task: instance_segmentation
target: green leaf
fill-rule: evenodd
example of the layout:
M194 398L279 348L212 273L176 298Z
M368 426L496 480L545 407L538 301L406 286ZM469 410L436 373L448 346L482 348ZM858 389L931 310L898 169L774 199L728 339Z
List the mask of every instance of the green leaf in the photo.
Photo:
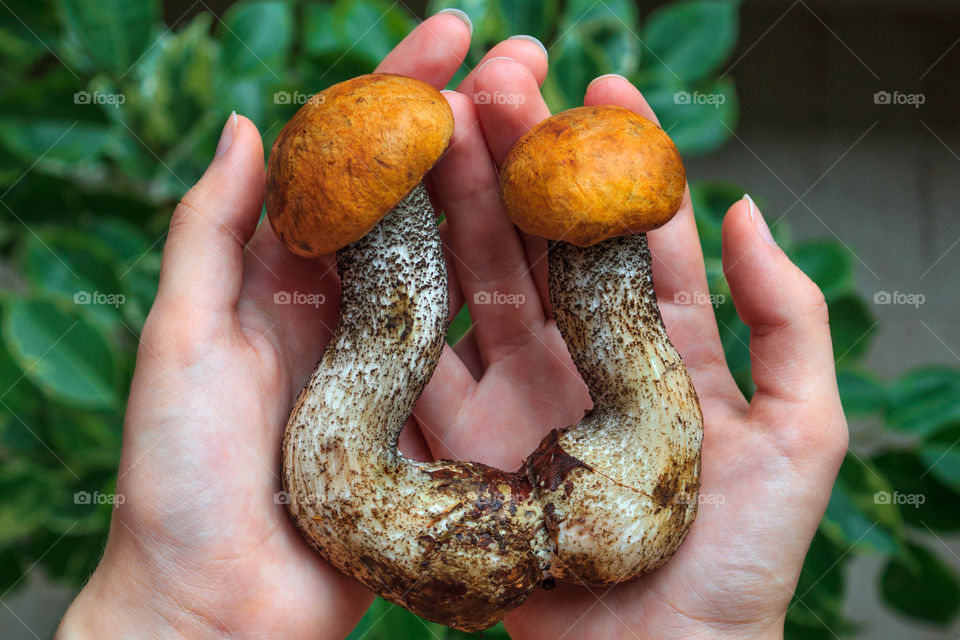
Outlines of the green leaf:
M506 21L500 8L500 3L495 0L429 0L427 7L427 15L432 15L445 8L456 8L465 12L470 18L474 27L467 63L469 67L475 66L490 47L513 34L522 32L511 29ZM461 72L457 75L462 78Z
M788 610L788 619L794 624L814 630L828 631L833 630L837 631L850 627L843 614L844 594L846 584L845 574L846 566L844 559L849 557L836 547L821 533L817 532L807 553L793 599Z
M137 228L121 219L98 219L90 232L106 243L115 257L117 278L124 298L120 309L131 331L137 331L142 325L157 293L160 262L159 242L150 240Z
M551 82L559 89L562 99L562 105L550 104L553 109L570 107L580 102L586 87L593 78L608 72L602 53L596 46L590 46L584 34L574 28L552 47L552 56L549 74Z
M5 306L2 323L3 336L15 360L29 379L49 396L70 405L109 408L117 405L116 381L117 375L115 356L108 341L97 327L83 316L76 306L58 301L16 298L8 300Z
M463 337L472 325L472 321L468 307L465 303L458 313L450 323L447 334L447 343L452 346Z
M645 67L675 83L686 84L698 82L718 70L735 49L738 35L738 20L737 11L739 3L719 0L671 2L651 13L644 26L642 39L647 48Z
M90 232L113 254L118 264L125 270L135 263L141 261L154 245L154 241L150 240L141 229L128 222L117 218L97 217L88 227Z
M790 253L792 260L799 267L819 286L828 301L851 290L854 279L851 256L848 250L838 243L831 240L813 240L796 245Z
M671 137L679 150L685 154L700 154L716 149L729 139L736 126L738 111L737 95L732 80L725 78L695 89L679 89L672 85L654 84L641 86L644 96L657 115L662 127Z
M413 27L413 22L408 13L399 5L376 0L359 3L346 0L338 0L331 9L313 2L304 8L304 47L307 53L317 56L333 55L336 65L349 52L361 58L368 68L362 72L369 72ZM335 80L328 66L313 81L322 82L325 87ZM323 88L323 86L309 86L308 93L312 93Z
M101 485L115 475L120 450L122 426L122 418L120 412L82 411L72 407L68 409L54 404L45 417L48 424L49 444L77 474L82 474L87 472L101 474L94 477L84 477L80 486L73 488L91 491L104 489ZM109 473L105 476L101 473L105 470ZM69 480L74 480L71 474Z
M115 269L114 257L109 249L87 233L60 228L47 228L26 236L19 262L24 274L29 282L35 289L57 293L79 304L90 304L92 309L102 307L101 298L113 301L108 306L115 309L123 302L120 285Z
M69 35L96 66L96 70L105 70L119 76L125 75L139 59L145 50L154 43L153 29L159 18L159 3L153 0L100 0L93 2L86 0L60 0L63 21Z
M895 429L921 435L933 433L945 425L960 419L960 403L956 402L960 394L960 370L946 367L925 367L910 371L895 381L891 386L887 419L888 424Z
M960 421L947 427L929 437L921 446L919 452L921 458L927 469L941 481L956 492L960 493Z
M819 623L814 627L807 626L796 623L792 620L791 614L793 610L788 612L784 627L784 640L837 640L838 636L832 629L828 629Z
M751 357L749 347L750 332L749 327L740 320L732 303L729 299L726 304L720 306L716 311L716 315L720 336L728 366L738 386L748 399L752 396L754 389L751 373Z
M31 536L29 543L29 553L43 568L46 575L57 580L66 581L76 588L82 585L97 566L105 544L106 530L95 534L65 536L56 532L43 532Z
M499 623L495 626L478 633L469 633L449 628L445 629L445 634L442 636L443 640L466 640L470 639L477 640L510 640L510 637L504 628L502 623Z
M224 72L232 75L267 74L279 79L287 60L293 39L293 18L291 5L281 1L254 1L235 4L225 14L219 30L219 40L221 44L221 61Z
M379 598L377 598L355 629L354 629L346 640L426 640L439 637L446 629L441 625L426 621L398 606Z
M556 23L557 5L557 0L514 0L499 5L505 23L511 27L512 33L533 35L545 43Z
M698 231L701 238L701 242L706 259L719 259L721 255L721 238L722 222L730 206L743 197L743 187L729 183L716 181L697 181L690 184L691 199L695 213Z
M19 420L28 421L39 407L40 401L38 391L23 374L19 366L17 366L6 345L0 340L0 441L5 446L9 446L8 436L15 430L14 426ZM31 438L28 444L32 445L35 439ZM2 425L6 425L5 431Z
M838 371L837 377L842 403L846 414L850 417L857 417L880 414L886 409L887 392L885 386L881 380L869 372L859 369L844 368Z
M49 55L46 43L55 42L59 31L56 14L50 0L32 0L14 3L10 10L0 11L0 95L13 85L22 73L30 69L40 58Z
M47 501L51 508L45 523L47 529L61 534L78 535L102 532L108 529L114 506L118 502L122 504L124 497L115 493L115 466L118 456L114 456L114 465L84 474L78 479L67 473L58 474L63 478L51 488ZM114 452L119 455L119 448Z
M884 451L871 460L889 480L891 487L886 495L878 495L877 499L885 503L898 506L902 517L908 524L926 533L928 528L937 531L960 531L960 495L949 487L940 482L937 475L914 453L909 451Z
M909 544L910 559L891 558L885 568L881 580L881 593L884 601L897 611L911 617L942 625L946 625L954 619L960 606L960 586L952 570L943 563L938 556L922 546Z
M41 469L22 463L6 464L0 471L0 496L4 496L0 503L0 548L14 540L28 535L41 524L48 514L48 500L49 486Z
M820 529L832 543L844 549L855 545L860 551L890 554L895 553L903 536L903 526L899 508L891 497L893 492L890 482L879 469L869 462L848 454L842 465L825 514Z
M4 593L5 597L12 593L14 588L24 586L23 578L27 567L12 547L4 546L0 546L0 593Z
M580 0L568 4L562 21L558 39L550 45L551 69L544 93L552 109L559 110L580 104L587 86L597 76L609 73L632 74L639 64L639 41L633 30L636 20L636 10L632 3L618 2L598 3L587 0Z
M849 362L857 359L866 353L869 348L872 338L876 331L877 322L870 308L860 296L851 293L840 296L829 303L830 328L833 344L834 355L837 362Z
M117 113L118 129L127 139L129 146L125 150L143 155L143 170L165 174L177 170L165 154L179 145L197 143L196 139L209 129L216 136L229 113L211 114L218 90L217 43L209 35L211 19L210 14L200 13L180 32L166 34L144 57L131 75L134 81L124 92L128 99ZM191 176L181 176L176 186L181 194L192 182ZM121 160L129 162L130 158L125 155ZM203 159L204 165L210 161L208 157Z
M110 139L110 128L104 124L76 120L72 121L46 118L25 119L21 118L8 118L0 122L0 143L23 160L37 165L40 169L60 173L71 172L76 164L89 165L97 161Z

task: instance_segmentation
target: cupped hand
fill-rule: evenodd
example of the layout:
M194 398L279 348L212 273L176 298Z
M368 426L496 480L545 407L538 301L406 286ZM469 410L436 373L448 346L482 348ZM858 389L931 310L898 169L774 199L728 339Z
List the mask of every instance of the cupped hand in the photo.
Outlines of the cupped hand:
M641 579L604 589L566 583L551 591L539 591L506 618L506 627L514 638L724 638L782 637L784 619L809 544L824 510L847 443L847 427L838 396L826 306L822 294L775 243L762 216L748 197L732 205L723 224L723 264L735 306L749 328L755 393L748 404L727 368L708 289L700 245L689 196L672 222L649 234L657 296L667 331L686 363L700 398L705 421L700 512L683 545L667 565ZM549 114L537 88L539 78L513 60L494 60L478 71L475 89L509 97L476 105L466 96L451 96L456 120L455 144L432 174L447 215L447 242L460 289L475 323L466 338L444 355L414 414L431 450L436 456L475 460L514 469L548 430L577 422L591 402L552 320L546 281L545 241L516 232L499 204L495 168L519 136ZM623 78L610 76L596 79L586 91L585 105L617 104L656 120L641 94ZM486 148L489 161L476 161ZM466 193L461 184L475 185Z
M259 133L249 120L232 115L226 124L213 161L199 183L187 193L173 214L165 247L158 295L142 332L126 417L117 490L126 500L115 510L108 543L99 567L67 613L58 632L60 638L119 637L343 638L351 631L374 597L356 581L330 568L299 536L279 498L281 439L291 406L336 326L339 284L333 255L312 261L295 256L282 245L267 222L258 225L264 196L264 155ZM413 76L442 89L460 68L471 41L467 23L445 13L424 21L385 58L377 70ZM538 45L512 39L496 46L490 55L508 55L528 63L530 72L543 77L547 65ZM429 456L415 429L404 438L404 449L416 458ZM463 192L475 187L464 182Z

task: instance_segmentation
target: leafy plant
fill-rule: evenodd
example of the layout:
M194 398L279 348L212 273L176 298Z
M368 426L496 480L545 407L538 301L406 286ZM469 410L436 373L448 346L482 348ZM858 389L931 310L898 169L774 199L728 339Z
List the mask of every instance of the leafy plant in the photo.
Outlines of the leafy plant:
M0 275L0 592L24 584L23 575L38 563L51 576L78 586L98 561L110 516L124 406L140 328L154 296L165 228L175 202L205 169L227 114L233 108L256 121L269 147L282 125L314 90L370 70L417 22L401 6L381 0L318 2L271 0L238 2L218 18L205 12L164 25L158 0L36 0L0 14ZM877 554L887 561L877 590L888 606L906 616L940 625L954 619L960 602L958 579L929 542L930 535L960 531L960 407L960 370L938 367L919 368L887 383L862 365L877 326L867 303L855 290L851 256L834 241L791 242L785 225L777 225L776 238L824 291L830 307L841 394L849 415L868 427L869 446L854 446L843 467L820 530L812 544L786 624L789 637L816 638L855 630L843 614L847 567L855 554ZM738 2L685 0L667 4L640 20L634 2L578 0L433 0L427 11L455 5L473 17L476 34L462 77L490 45L514 33L534 34L549 46L552 68L542 90L553 111L578 104L590 79L605 73L621 73L637 83L684 154L706 153L726 142L737 124L737 97L732 78L719 75L737 44ZM720 267L720 227L724 211L744 190L728 184L708 182L691 185L727 359L742 390L751 394L748 332L736 315ZM378 600L354 632L353 638L462 637ZM465 308L450 331L454 341L470 323ZM507 637L500 626L484 636Z

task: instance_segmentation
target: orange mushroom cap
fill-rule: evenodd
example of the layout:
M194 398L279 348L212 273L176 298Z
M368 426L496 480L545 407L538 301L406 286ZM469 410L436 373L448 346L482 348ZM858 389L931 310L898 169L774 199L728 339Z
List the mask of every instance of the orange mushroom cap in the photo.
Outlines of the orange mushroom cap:
M419 183L446 149L454 127L452 111L439 91L423 81L392 74L369 74L333 85L312 97L285 126L273 145L268 165L266 203L269 220L279 238L296 254L312 257L328 254L360 239Z
M509 152L501 168L500 181L502 202L513 222L525 232L582 246L588 246L612 237L651 230L663 225L678 211L684 196L686 178L681 158L671 139L654 123L622 107L608 105L574 108L547 118L525 134Z

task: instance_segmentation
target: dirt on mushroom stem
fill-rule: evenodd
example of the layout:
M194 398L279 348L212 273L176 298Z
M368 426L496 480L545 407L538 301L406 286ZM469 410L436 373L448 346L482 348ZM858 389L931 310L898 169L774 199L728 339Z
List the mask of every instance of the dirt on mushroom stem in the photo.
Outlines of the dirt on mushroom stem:
M682 540L697 510L695 496L699 481L699 449L702 421L692 385L662 326L653 291L649 258L643 234L606 241L585 249L556 242L550 251L550 289L558 324L574 359L595 398L595 408L579 425L553 430L517 472L506 472L477 463L448 461L418 462L404 458L397 450L398 436L436 365L444 342L448 316L447 277L435 216L424 187L419 185L362 239L337 253L342 287L340 320L335 335L295 405L285 434L283 484L291 499L287 508L305 538L336 568L358 579L371 590L427 619L470 632L490 627L539 586L550 587L556 579L603 585L630 579L665 562Z

